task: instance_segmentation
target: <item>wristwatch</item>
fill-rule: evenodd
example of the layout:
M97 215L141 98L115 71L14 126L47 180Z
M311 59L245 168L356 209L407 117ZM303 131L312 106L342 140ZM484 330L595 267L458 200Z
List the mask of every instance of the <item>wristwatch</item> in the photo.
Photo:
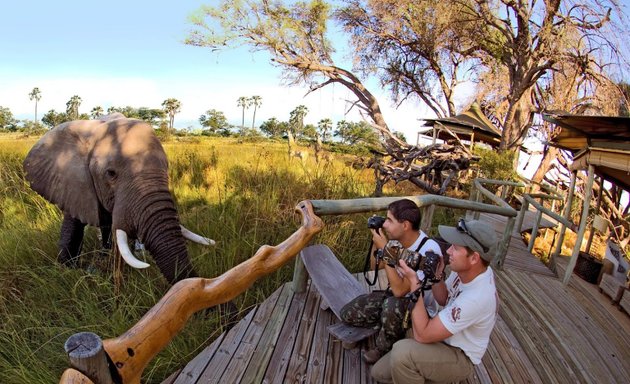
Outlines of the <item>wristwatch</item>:
M416 304L422 294L420 288L419 288L414 291L406 295L410 300L412 302Z

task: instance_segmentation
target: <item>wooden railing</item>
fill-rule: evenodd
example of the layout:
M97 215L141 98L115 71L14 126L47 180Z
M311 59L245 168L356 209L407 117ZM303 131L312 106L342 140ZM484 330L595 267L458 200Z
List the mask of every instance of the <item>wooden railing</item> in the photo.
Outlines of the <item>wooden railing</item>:
M532 252L540 223L543 213L554 219L561 225L556 243L556 247L550 258L548 266L552 271L556 272L556 258L560 254L566 228L570 229L577 232L577 226L568 219L569 212L565 209L564 216L557 214L551 209L545 208L542 203L544 199L555 201L564 199L562 197L544 194L524 194L523 199L522 206L518 216L516 228L520 233L525 212L529 210L529 205L533 206L537 212L531 232L530 239L528 245L528 252ZM536 201L537 197L541 202ZM571 207L570 204L566 206Z
M496 255L493 261L493 266L499 269L502 268L512 236L512 233L518 212L505 201L510 193L510 189L517 187L525 187L520 183L508 181L494 180L478 178L473 181L472 188L470 194L470 200L479 204L484 197L496 204L503 209L507 218L506 227L504 231L503 236L499 243ZM498 197L483 186L485 184L498 185L503 187L501 197ZM475 219L479 218L480 211L476 210L472 215Z

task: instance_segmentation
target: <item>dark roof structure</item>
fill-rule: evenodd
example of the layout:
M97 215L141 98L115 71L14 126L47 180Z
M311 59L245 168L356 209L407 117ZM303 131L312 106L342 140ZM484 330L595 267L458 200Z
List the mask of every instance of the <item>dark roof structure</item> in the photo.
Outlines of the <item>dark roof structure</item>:
M630 118L622 117L574 115L562 112L549 112L543 114L543 119L554 124L560 129L558 134L549 142L550 145L573 152L573 163L570 170L585 169L590 165L594 166L596 174L630 192Z
M437 138L445 141L453 139L451 135L445 130L440 128L443 126L455 134L461 139L480 141L488 144L493 147L497 147L500 143L501 133L487 117L483 113L477 103L473 103L467 111L453 117L448 117L436 119L424 119L425 132L433 129L437 129Z

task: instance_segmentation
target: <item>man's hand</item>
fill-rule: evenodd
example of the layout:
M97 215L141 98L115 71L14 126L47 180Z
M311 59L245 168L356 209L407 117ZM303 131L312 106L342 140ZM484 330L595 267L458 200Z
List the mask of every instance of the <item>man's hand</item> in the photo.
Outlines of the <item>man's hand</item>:
M380 230L370 229L370 230L372 234L372 239L374 246L376 249L380 249L384 248L388 240L387 239L384 234L384 230L381 228Z
M444 256L440 254L438 264L436 268L435 276L438 277L443 276L444 271L445 267Z
M421 287L421 282L416 272L408 266L404 260L400 259L399 262L400 271L402 272L404 279L408 280L410 287L410 293L416 290Z

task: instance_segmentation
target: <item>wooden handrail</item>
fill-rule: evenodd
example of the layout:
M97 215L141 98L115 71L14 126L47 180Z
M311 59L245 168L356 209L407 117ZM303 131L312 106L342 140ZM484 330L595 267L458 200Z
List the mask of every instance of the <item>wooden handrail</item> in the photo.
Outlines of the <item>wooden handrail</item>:
M314 213L312 204L308 201L302 201L295 208L302 216L302 226L288 238L276 246L262 245L253 257L234 267L218 277L210 279L202 278L189 278L176 283L157 304L146 313L139 322L121 336L103 341L103 346L109 358L114 364L117 376L116 381L126 384L131 383L140 383L141 376L148 363L170 342L185 325L190 316L200 310L228 302L251 286L257 279L276 270L292 258L309 243L312 238L323 229L324 225L321 219ZM64 384L75 383L89 383L92 379L87 372L81 372L80 363L65 372L60 381Z
M386 210L389 204L400 199L409 199L413 201L421 208L433 205L498 214L512 217L517 215L517 211L510 207L499 207L494 205L453 198L439 195L420 195L416 196L386 197L339 200L310 200L317 215L333 215L357 213L373 212Z

